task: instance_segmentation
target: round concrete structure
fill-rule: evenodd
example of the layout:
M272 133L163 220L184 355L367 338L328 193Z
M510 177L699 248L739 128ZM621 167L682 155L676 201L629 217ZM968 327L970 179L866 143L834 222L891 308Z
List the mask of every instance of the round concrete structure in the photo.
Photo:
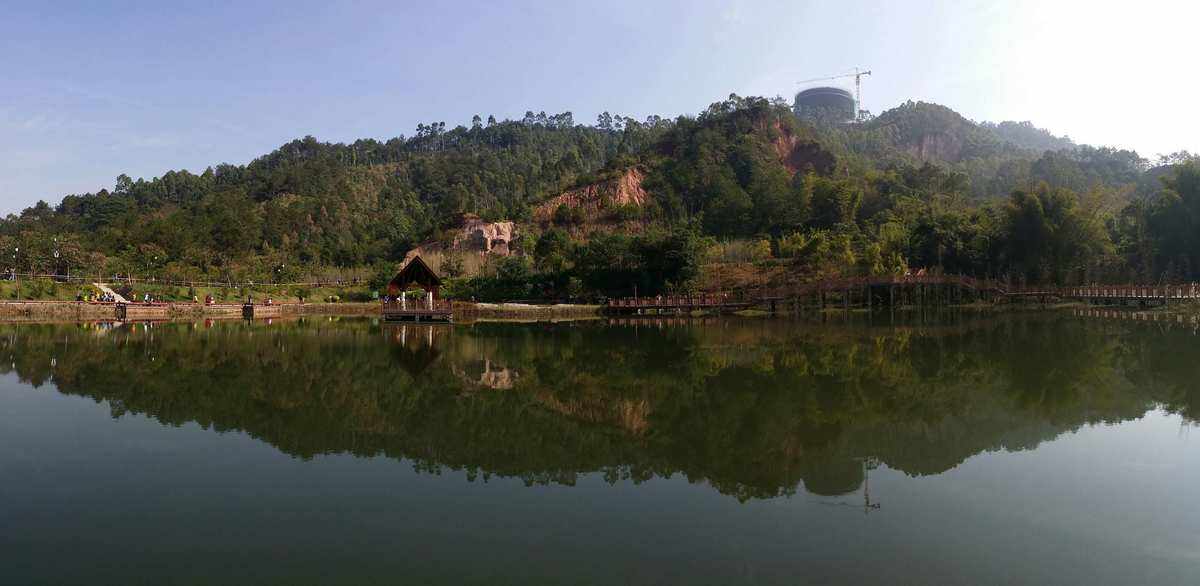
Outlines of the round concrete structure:
M853 120L856 115L856 105L853 95L847 90L836 87L814 87L799 92L795 97L794 108L797 115L814 115L824 117L831 117L842 120Z

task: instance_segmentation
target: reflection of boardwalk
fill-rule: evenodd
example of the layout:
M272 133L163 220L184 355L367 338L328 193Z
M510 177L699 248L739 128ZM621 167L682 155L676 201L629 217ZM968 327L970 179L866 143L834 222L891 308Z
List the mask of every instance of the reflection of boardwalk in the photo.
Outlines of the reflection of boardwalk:
M1073 315L1081 317L1157 324L1170 327L1183 327L1191 330L1193 335L1200 333L1200 316L1169 313L1158 313L1134 311L1118 309L1094 308L1073 310Z
M664 315L614 317L607 320L607 324L613 326L624 326L647 327L662 329L667 327L692 326L704 324L719 318L677 316L673 317Z

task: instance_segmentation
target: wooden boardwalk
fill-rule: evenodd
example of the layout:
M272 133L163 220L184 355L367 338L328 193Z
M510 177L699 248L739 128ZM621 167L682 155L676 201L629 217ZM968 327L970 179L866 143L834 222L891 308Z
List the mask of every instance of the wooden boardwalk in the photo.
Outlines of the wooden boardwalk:
M1122 286L1112 285L1072 287L1058 288L1059 297L1064 298L1102 302L1107 300L1123 302L1139 302L1146 304L1160 302L1164 304L1180 301L1192 301L1200 299L1200 285L1190 284L1149 286L1145 285L1126 285Z
M693 294L618 298L608 301L609 312L621 315L684 313L700 310L718 312L736 311L760 307L775 312L780 306L798 311L806 306L821 309L841 307L894 307L898 305L933 306L956 304L975 301L1002 302L1033 301L1044 303L1054 300L1085 301L1096 304L1137 304L1143 306L1200 300L1200 284L1147 285L1036 286L1026 287L958 275L905 275L829 279L780 287L762 287Z

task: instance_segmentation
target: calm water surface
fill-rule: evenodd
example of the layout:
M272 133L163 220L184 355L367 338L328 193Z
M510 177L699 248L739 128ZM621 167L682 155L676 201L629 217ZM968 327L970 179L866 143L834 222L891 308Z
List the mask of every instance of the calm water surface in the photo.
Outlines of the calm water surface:
M262 323L0 326L0 583L556 584L1041 583L1200 583L1200 388L1200 338L1188 329L1050 314L952 317L925 323L756 321L390 326L363 320L314 320Z

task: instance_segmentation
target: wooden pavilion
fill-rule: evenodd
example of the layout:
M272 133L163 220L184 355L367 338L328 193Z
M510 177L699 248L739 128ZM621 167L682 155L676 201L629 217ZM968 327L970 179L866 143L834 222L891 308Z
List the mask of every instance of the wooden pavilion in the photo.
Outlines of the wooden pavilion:
M426 291L432 293L434 299L440 299L441 278L417 255L412 257L391 280L387 286L387 295L395 296L410 289L415 285Z

